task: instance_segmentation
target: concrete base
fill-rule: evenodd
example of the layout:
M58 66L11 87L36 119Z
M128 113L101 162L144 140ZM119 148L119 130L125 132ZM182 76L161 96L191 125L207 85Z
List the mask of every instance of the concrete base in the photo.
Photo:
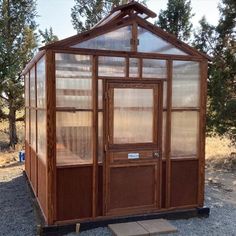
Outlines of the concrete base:
M80 232L87 230L88 230L99 227L106 227L110 224L120 223L135 222L154 219L163 219L161 218L172 220L182 219L186 219L194 217L208 217L210 212L210 210L207 206L203 208L199 208L182 210L167 212L157 213L138 215L119 217L108 219L102 219L90 221L84 221L82 222L78 221L72 224L60 225L55 225L49 226L41 225L40 235L51 236L49 235L57 236L61 236L67 234L67 233L76 232L76 223L80 223Z

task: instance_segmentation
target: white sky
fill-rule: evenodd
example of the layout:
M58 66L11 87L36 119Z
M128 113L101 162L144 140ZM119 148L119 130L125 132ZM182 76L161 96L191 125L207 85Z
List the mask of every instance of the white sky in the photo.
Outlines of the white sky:
M72 28L71 17L71 9L74 4L74 0L37 0L37 8L38 16L37 21L41 30L51 27L53 28L53 32L61 39L74 35L77 32ZM217 7L221 0L192 0L191 2L193 10L192 10L195 15L192 20L194 27L198 27L198 22L204 14L208 22L212 24L216 25L219 18L219 13ZM167 5L168 0L147 0L147 7L158 14L161 9L165 9Z

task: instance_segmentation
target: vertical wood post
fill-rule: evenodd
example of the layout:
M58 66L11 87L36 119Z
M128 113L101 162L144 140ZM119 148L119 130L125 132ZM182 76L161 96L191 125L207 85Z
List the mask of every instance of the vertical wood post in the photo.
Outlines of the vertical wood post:
M199 173L198 179L199 177L198 186L198 204L201 208L204 204L204 192L205 172L205 142L206 122L206 111L207 91L207 87L208 67L208 61L203 61L201 62L200 63L200 108L199 121L200 125L199 126L199 140L198 154L199 166L199 170L198 175Z
M98 191L98 75L98 60L97 56L93 56L92 65L92 102L93 114L92 112L93 122L92 127L93 127L92 131L93 151L93 173L92 192L92 214L93 218L95 218L97 214Z
M167 104L166 123L166 140L165 144L166 164L166 208L169 208L170 206L171 178L171 162L170 158L171 150L171 118L172 98L172 81L173 65L173 61L168 60L167 63Z
M56 102L55 79L55 55L53 51L49 50L46 53L46 106L47 126L46 124L47 132L47 166L46 164L47 172L47 177L46 175L47 183L47 211L48 209L47 216L47 224L53 224L56 214Z

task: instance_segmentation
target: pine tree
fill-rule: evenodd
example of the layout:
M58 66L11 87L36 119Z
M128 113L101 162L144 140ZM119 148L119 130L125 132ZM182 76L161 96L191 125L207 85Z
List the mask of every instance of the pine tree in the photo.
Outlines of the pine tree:
M9 123L9 143L11 147L14 147L18 140L16 130L16 111L23 108L24 104L23 96L24 90L22 77L20 75L21 71L32 56L36 43L36 36L34 33L36 26L34 19L36 13L34 0L0 0L0 100L5 104L8 109L3 109L2 105L0 114L2 119L8 119Z
M155 23L157 25L161 28L170 33L174 34L178 39L186 41L190 38L190 36L192 28L191 18L195 15L191 13L192 10L191 5L191 1L189 0L168 0L167 6L167 10L161 10L158 19Z
M74 29L76 29L78 33L88 30L98 22L104 17L109 14L113 7L115 7L122 4L125 4L129 2L129 0L105 0L107 1L101 0L75 0L75 4L71 11L72 22ZM139 1L145 4L146 0Z
M60 39L53 33L52 27L51 26L48 30L47 27L44 31L40 30L39 29L39 33L43 39L42 42L42 43L46 45L57 41Z
M236 56L236 2L233 0L222 0L222 4L219 8L220 12L220 19L218 25L214 27L209 25L205 20L200 22L200 29L195 34L195 39L194 44L196 47L204 52L209 52L213 59L213 60L209 67L208 92L208 110L207 129L210 134L227 135L231 140L233 144L236 144Z

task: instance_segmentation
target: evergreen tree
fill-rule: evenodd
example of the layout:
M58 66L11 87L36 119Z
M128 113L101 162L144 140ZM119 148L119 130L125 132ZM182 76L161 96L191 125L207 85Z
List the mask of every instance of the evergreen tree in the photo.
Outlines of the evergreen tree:
M2 119L6 118L9 122L9 141L11 147L14 147L18 140L16 130L16 111L23 108L24 104L23 96L24 92L23 81L20 74L25 65L29 60L32 57L33 51L36 45L36 37L34 33L36 26L34 19L36 13L34 0L0 0L0 100L5 104L8 109L4 109L2 105L0 114Z
M57 41L60 39L54 34L53 33L52 27L51 26L48 30L47 27L44 31L40 30L39 29L39 33L43 39L42 42L42 43L46 45Z
M232 143L236 144L236 56L236 2L233 0L222 0L222 4L219 8L220 12L220 19L218 24L216 27L210 26L204 19L200 23L200 29L195 34L195 39L194 44L196 47L204 52L209 52L213 59L213 60L209 67L208 92L208 110L207 129L209 133L223 135L227 135L231 139Z
M104 17L109 14L109 13L112 9L114 7L131 2L128 0L79 0L75 0L75 4L71 11L72 22L74 29L76 29L78 33L88 30L98 22ZM141 2L145 4L146 0L143 0L139 2Z
M174 34L178 39L186 41L190 38L190 36L192 28L191 18L195 15L191 13L192 10L191 5L191 1L189 0L168 0L167 6L167 10L161 10L158 19L155 23L157 25L161 28L170 33Z

